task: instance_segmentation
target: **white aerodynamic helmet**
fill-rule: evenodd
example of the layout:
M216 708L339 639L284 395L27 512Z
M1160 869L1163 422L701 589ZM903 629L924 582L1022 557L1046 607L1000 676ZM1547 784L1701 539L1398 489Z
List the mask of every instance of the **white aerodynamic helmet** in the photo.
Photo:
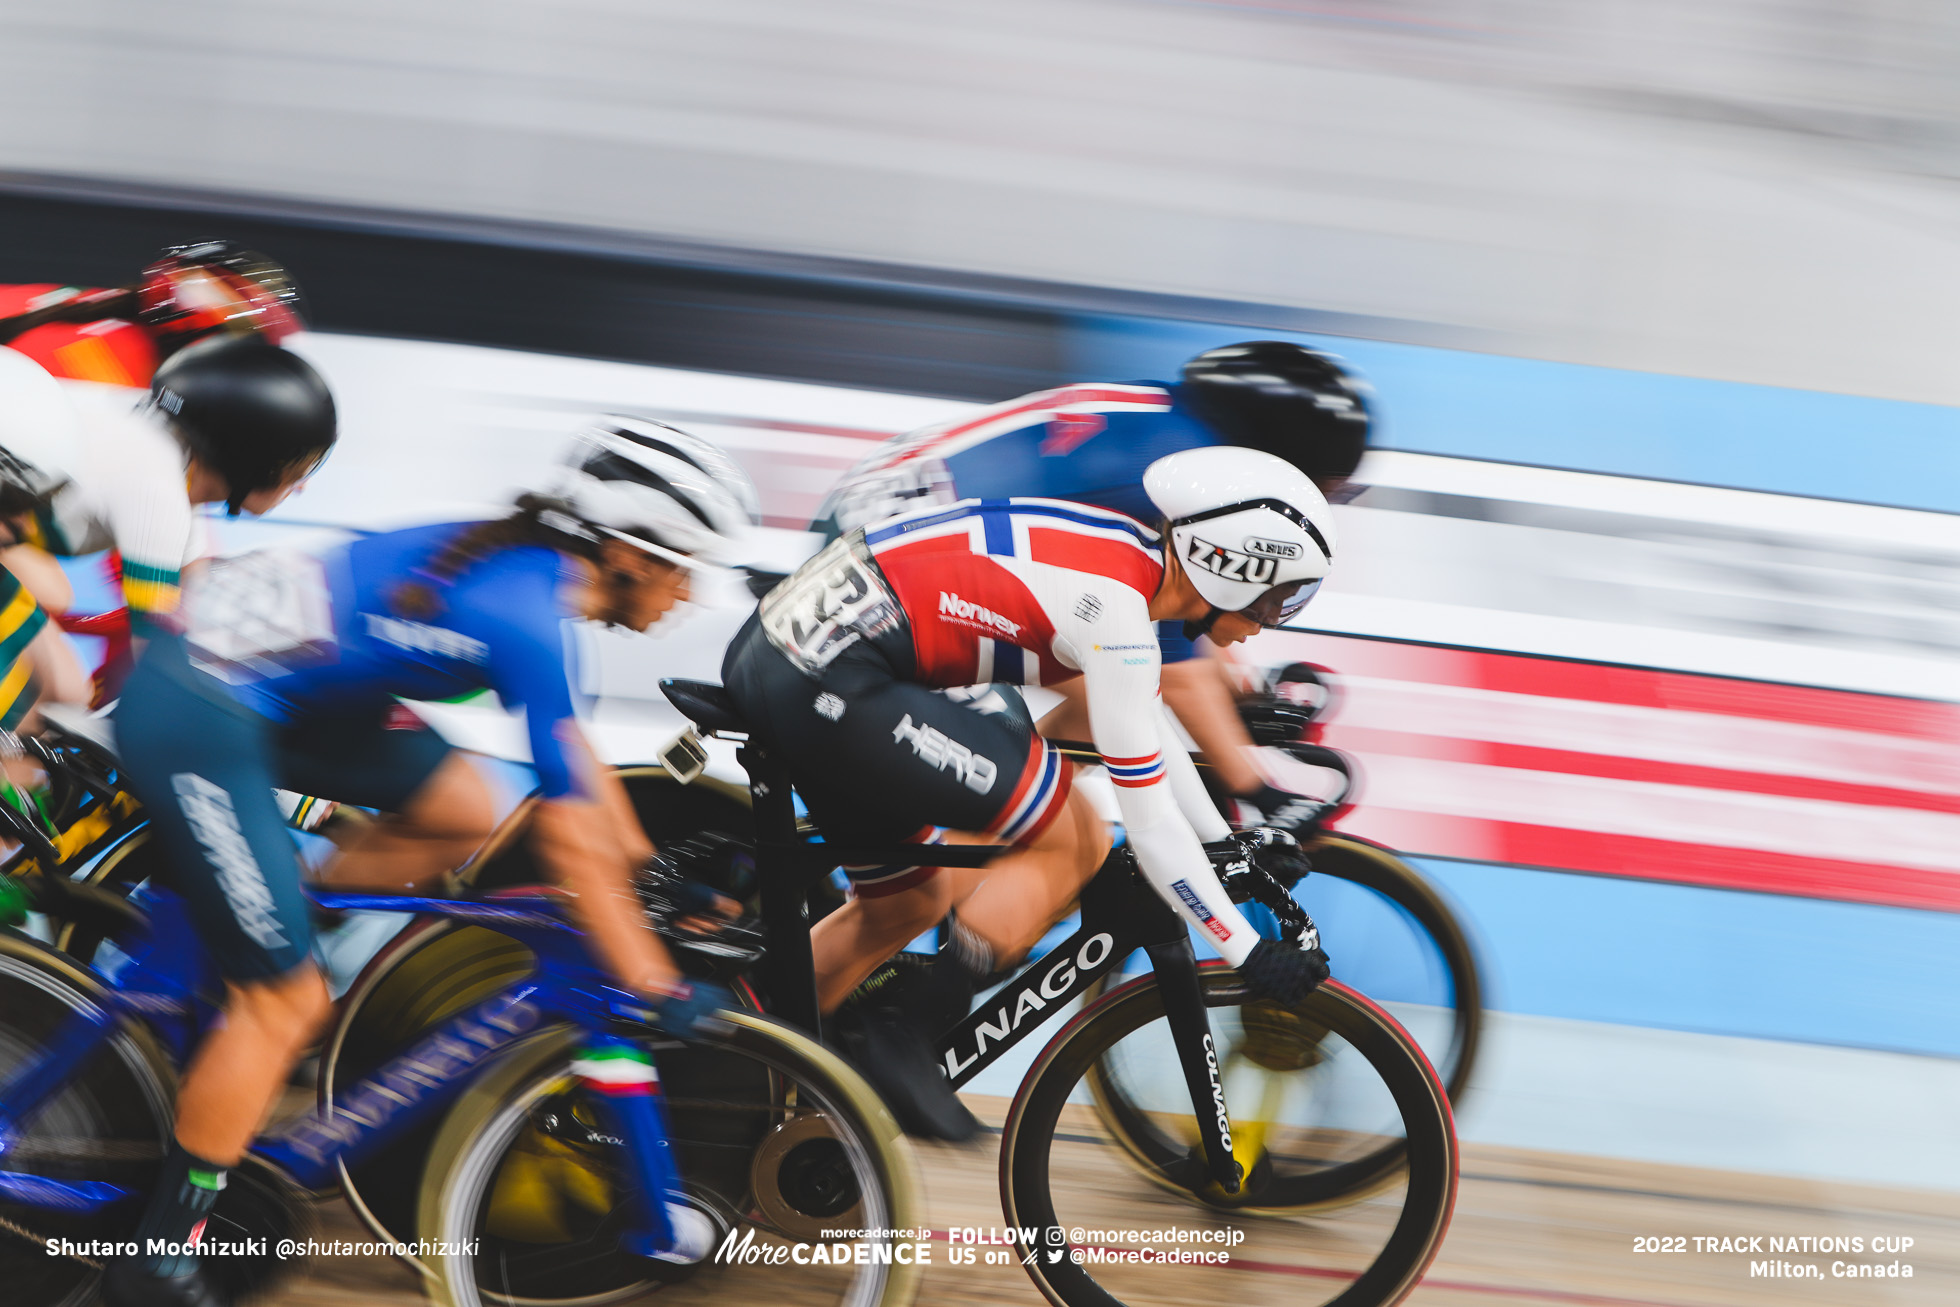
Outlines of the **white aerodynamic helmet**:
M581 523L683 566L724 565L733 562L758 518L758 499L752 480L735 461L710 442L653 420L610 416L580 434L556 493Z
M1168 522L1171 543L1195 589L1219 612L1245 613L1265 626L1279 626L1298 612L1315 593L1333 561L1335 534L1331 510L1320 492L1306 475L1278 456L1242 447L1209 447L1172 454L1149 465L1144 476L1144 491Z
M39 498L72 479L79 448L79 416L58 382L39 363L11 348L0 347L0 484L13 485Z

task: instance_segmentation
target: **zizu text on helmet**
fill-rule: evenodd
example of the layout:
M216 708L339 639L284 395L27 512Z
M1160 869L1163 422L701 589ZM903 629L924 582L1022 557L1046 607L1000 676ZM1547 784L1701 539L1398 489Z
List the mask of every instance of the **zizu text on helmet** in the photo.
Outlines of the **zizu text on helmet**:
M1155 461L1144 473L1144 490L1167 521L1170 543L1195 589L1214 609L1201 630L1222 613L1242 613L1267 627L1282 625L1307 603L1332 565L1336 532L1326 499L1302 471L1274 455L1237 446L1187 450Z
M556 494L580 523L682 566L719 565L732 562L759 517L755 487L744 470L714 444L667 425L644 419L611 416L581 434Z
M1289 342L1252 341L1215 348L1192 358L1183 369L1181 391L1190 408L1228 443L1275 454L1320 483L1352 477L1367 446L1371 423L1368 385L1331 355Z

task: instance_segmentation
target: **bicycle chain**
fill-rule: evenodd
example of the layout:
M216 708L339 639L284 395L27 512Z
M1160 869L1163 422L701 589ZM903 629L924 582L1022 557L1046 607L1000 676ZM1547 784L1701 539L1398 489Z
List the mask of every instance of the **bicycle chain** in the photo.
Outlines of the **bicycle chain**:
M0 1215L0 1232L10 1233L35 1243L45 1249L51 1248L51 1241L18 1224ZM55 1254L79 1263L92 1270L100 1271L104 1268L101 1262L75 1253L64 1253Z
M154 1160L161 1155L161 1147L154 1143L93 1139L43 1139L24 1141L9 1149L6 1156L10 1159L43 1155L65 1160L83 1159L113 1161L133 1161ZM1 1215L0 1232L9 1233L48 1249L52 1241ZM103 1269L101 1262L78 1253L55 1253L97 1272Z
M92 1137L71 1138L51 1137L24 1140L5 1151L8 1159L51 1158L57 1160L130 1161L157 1161L163 1156L163 1147L157 1143L127 1140L105 1140Z

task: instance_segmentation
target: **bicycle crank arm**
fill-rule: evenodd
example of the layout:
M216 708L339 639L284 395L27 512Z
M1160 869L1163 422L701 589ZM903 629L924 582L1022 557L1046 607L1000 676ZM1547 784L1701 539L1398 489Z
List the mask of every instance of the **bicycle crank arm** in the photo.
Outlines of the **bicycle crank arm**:
M97 1211L120 1202L131 1196L131 1191L100 1181L63 1182L31 1174L0 1171L0 1200L37 1208L77 1213Z
M1230 1119L1223 1089L1220 1060L1214 1044L1203 999L1195 957L1188 938L1181 935L1176 940L1147 946L1189 1093L1203 1149L1206 1173L1229 1196L1240 1191L1243 1169L1233 1153Z

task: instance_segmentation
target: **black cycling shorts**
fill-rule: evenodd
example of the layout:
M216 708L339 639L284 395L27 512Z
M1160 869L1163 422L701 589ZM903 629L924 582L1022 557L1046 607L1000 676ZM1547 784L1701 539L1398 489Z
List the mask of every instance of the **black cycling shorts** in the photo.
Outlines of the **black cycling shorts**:
M772 645L753 615L730 646L723 665L724 684L759 741L782 759L811 813L831 842L886 843L934 841L937 828L982 833L1004 844L1026 844L1044 831L1066 805L1073 769L1034 729L1019 696L987 692L972 696L944 693L900 677L880 651L862 643L847 649L813 681ZM905 864L845 867L859 895L890 895L929 880L939 869Z
M308 959L311 933L297 847L272 794L275 786L385 811L399 811L451 752L441 737L426 729L389 729L392 700L282 725L237 702L223 684L189 664L180 639L153 638L135 667L115 712L118 751L133 789L143 802L168 864L168 885L187 900L193 922L224 977L240 982L281 976Z

